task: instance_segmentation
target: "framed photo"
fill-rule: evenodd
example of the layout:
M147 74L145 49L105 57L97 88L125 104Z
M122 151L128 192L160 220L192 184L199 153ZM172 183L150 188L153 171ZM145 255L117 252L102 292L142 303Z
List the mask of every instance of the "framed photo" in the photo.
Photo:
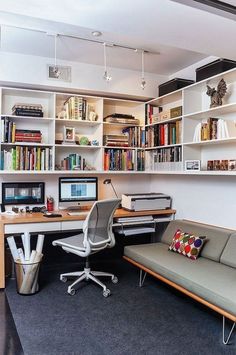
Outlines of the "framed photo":
M188 171L200 171L200 160L186 160L185 163L185 170Z
M75 140L75 128L71 127L64 127L64 141L67 142L74 142Z

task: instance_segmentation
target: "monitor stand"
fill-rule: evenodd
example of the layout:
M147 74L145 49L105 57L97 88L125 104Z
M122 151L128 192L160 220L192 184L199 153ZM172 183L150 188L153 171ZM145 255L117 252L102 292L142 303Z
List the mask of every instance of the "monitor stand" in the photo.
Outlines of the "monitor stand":
M68 206L66 209L69 211L81 211L85 209L84 207L86 206L83 207L80 205L75 206L77 205L71 205L72 206Z
M69 205L64 204L63 205L59 206L59 210L64 210L76 212L79 211L77 212L88 210L91 208L91 205L85 205L81 204L73 205L67 204Z

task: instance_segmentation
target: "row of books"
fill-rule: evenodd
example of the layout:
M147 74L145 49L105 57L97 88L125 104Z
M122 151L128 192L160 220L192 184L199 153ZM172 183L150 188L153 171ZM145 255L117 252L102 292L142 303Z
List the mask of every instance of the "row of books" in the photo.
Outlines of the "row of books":
M145 171L145 151L143 150L137 150L137 171Z
M104 155L104 170L108 170L117 171L121 170L125 171L130 170L134 170L135 166L135 150L114 149L106 149Z
M151 124L156 122L157 121L153 119L159 112L159 107L157 107L151 104L146 104L145 107L145 125Z
M165 163L171 163L169 164L168 165L171 169L169 170L176 170L181 169L182 155L182 151L181 147L172 147L168 148L163 148L148 152L146 152L145 161L147 171L148 170L159 170L165 168L167 169L167 164ZM176 164L179 163L181 164Z
M85 158L82 158L82 156L78 154L74 153L72 153L70 154L62 160L61 160L59 169L62 170L85 170L86 166L86 162Z
M208 118L206 122L202 122L198 123L195 129L194 134L193 140L194 142L198 142L207 140L222 139L227 138L229 137L228 126L229 125L231 125L232 131L234 130L235 132L235 127L234 122L230 121L226 121L222 119L216 118Z
M65 115L67 119L78 120L88 120L89 110L89 108L86 100L83 98L76 96L72 96L65 101L64 106L65 111Z
M145 130L139 126L135 127L128 127L123 129L122 131L128 138L128 146L133 147L145 147Z
M7 143L24 142L37 143L41 143L42 141L42 132L39 130L17 129L16 127L16 123L11 120L10 119L10 118L6 116L7 117L2 117L0 123L0 138L2 143Z
M52 170L53 167L52 150L49 148L33 147L17 146L9 150L5 150L1 151L1 170L33 170L37 171L44 170Z
M182 141L182 122L181 120L177 120L176 122L167 123L165 124L161 124L149 127L146 128L146 147L151 147L174 144L180 144Z
M20 103L16 103L12 108L12 114L18 116L22 116L39 117L43 117L43 109L41 104Z

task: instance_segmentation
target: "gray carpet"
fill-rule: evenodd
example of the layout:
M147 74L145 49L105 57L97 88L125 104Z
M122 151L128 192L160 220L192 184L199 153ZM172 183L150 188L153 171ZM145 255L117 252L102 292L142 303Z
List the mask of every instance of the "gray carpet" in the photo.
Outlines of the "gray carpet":
M236 354L236 334L232 337L231 344L225 347L222 343L222 322L221 317L149 276L146 280L143 288L138 288L138 270L122 260L102 267L105 271L111 271L115 269L120 282L115 285L108 281L107 283L113 294L107 299L102 296L101 289L94 285L85 283L80 285L78 293L73 297L66 294L67 286L58 280L59 273L70 269L56 270L48 269L44 276L43 282L44 286L38 294L28 297L18 295L15 290L15 285L13 281L9 282L7 289L7 295L25 355L63 355L124 354L191 355L204 354L211 355Z

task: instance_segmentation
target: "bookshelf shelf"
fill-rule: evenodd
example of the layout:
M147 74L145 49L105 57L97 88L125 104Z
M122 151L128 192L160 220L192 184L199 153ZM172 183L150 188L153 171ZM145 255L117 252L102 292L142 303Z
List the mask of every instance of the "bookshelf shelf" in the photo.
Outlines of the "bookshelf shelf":
M16 146L21 146L38 147L52 147L55 145L51 144L37 143L23 142L7 143L4 142L0 144L3 146L11 146L9 147Z
M172 144L168 145L164 145L151 147L142 148L148 151L151 150L162 149L175 147L182 146L182 144Z
M86 145L70 144L55 144L55 147L58 148L63 148L61 149L65 148L68 149L73 148L80 149L91 150L95 150L100 149L103 147L101 146Z
M101 125L101 122L97 121L76 120L68 119L60 119L56 118L55 120L56 124L69 125L67 124L82 126L96 126Z
M103 148L110 149L123 149L132 150L143 149L145 148L134 147L128 146L130 147L124 146L103 146Z
M137 124L119 123L115 123L103 122L104 127L107 128L112 128L116 127L119 128L138 127L142 127L142 126Z
M25 116L9 115L1 115L1 117L5 117L6 116L13 119L18 120L36 120L34 121L42 123L51 122L55 120L56 119L49 117L41 117L29 116Z
M229 137L231 138L220 139L216 139L208 140L197 142L188 142L182 144L185 146L199 146L210 145L227 144L232 144L236 143L236 137Z

